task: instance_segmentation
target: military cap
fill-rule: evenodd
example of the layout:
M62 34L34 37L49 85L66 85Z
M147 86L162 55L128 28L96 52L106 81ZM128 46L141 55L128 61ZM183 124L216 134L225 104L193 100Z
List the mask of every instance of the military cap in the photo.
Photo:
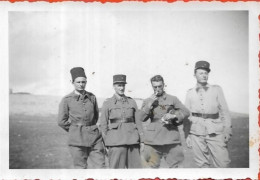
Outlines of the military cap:
M86 76L83 68L81 67L75 67L70 70L70 71L72 78L73 83L74 81L77 77L85 77L86 79Z
M204 69L209 72L211 71L210 68L210 63L209 63L206 61L200 61L196 62L195 66L195 70L200 69Z
M126 75L120 74L116 74L118 75L114 75L113 78L113 84L120 83L128 84L126 82Z

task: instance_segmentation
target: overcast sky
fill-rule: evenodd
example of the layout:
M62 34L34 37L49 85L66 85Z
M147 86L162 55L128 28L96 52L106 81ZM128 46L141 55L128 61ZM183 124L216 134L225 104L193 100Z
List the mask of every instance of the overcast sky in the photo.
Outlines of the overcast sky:
M95 9L90 11L72 12L9 12L9 80L10 86L15 92L20 91L41 94L64 96L73 90L70 80L69 70L73 67L80 66L85 69L88 79L87 90L93 92L97 97L106 98L113 95L112 78L114 74L122 73L127 75L126 95L133 97L146 98L153 92L149 80L154 74L161 74L165 79L167 93L175 95L184 102L187 90L195 86L196 82L193 76L194 63L199 60L207 60L211 65L211 72L209 76L209 83L221 85L231 111L248 113L248 101L249 97L248 86L249 82L248 71L248 13L244 11L176 11L167 10L163 11L136 10L126 11L114 10L100 11Z

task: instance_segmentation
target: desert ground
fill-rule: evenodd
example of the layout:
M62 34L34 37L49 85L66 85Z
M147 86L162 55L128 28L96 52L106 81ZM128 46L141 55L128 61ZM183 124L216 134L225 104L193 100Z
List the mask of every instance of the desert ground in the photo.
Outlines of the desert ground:
M26 94L10 94L9 99L9 169L68 169L73 168L72 161L67 145L67 133L57 125L57 119L58 105L62 97L52 96L41 96ZM232 113L233 133L232 138L228 145L231 159L231 168L244 168L249 167L249 114ZM180 126L180 131L182 139L182 143L185 155L184 168L191 168L195 167L192 158L192 153L186 146L184 139L184 133L182 132ZM104 99L98 98L99 107L101 107ZM167 166L162 159L161 168L167 168ZM137 99L137 103L139 108L142 101Z

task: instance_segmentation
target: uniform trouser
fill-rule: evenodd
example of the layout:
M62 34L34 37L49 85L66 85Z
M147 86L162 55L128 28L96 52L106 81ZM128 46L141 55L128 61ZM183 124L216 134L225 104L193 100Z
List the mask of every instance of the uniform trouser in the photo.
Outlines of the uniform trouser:
M137 145L129 145L115 146L111 146L110 145L108 154L109 162L109 168L115 169L124 168L141 168L140 150L140 146L136 144Z
M212 158L213 166L215 167L224 168L229 167L230 160L227 148L227 144L224 142L224 138L223 134L205 135L205 136L190 134L192 150L193 150L194 158L195 162L198 167L210 167L210 155Z
M164 157L170 169L171 168L175 168L182 167L182 163L184 159L183 149L182 148L181 144L158 145L149 145L145 144L144 150L141 152L142 164L144 168L159 168L161 162L161 158Z
M73 159L74 167L74 168L79 169L93 168L94 169L104 168L105 166L105 162L104 147L101 141L100 143L98 143L92 147L74 146L69 146L70 151Z

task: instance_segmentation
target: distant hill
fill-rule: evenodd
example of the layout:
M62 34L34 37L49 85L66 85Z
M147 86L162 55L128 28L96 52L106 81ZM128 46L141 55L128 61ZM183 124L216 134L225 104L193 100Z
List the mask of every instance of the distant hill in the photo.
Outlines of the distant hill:
M34 114L46 116L51 115L57 115L58 111L58 107L60 102L62 98L61 96L57 96L37 95L33 95L29 93L26 93L21 92L17 93L14 93L9 95L9 112L12 114L19 114L36 115ZM247 114L239 113L235 112L231 112L232 119L233 118L247 118L250 116ZM138 108L141 108L143 98L134 98L137 104ZM97 98L99 108L101 108L106 98Z
M31 93L25 92L14 92L10 94L16 95L14 94L23 95L31 95Z
M230 112L231 117L234 118L240 118L238 117L243 118L248 118L249 116L249 114L242 113L234 112Z

